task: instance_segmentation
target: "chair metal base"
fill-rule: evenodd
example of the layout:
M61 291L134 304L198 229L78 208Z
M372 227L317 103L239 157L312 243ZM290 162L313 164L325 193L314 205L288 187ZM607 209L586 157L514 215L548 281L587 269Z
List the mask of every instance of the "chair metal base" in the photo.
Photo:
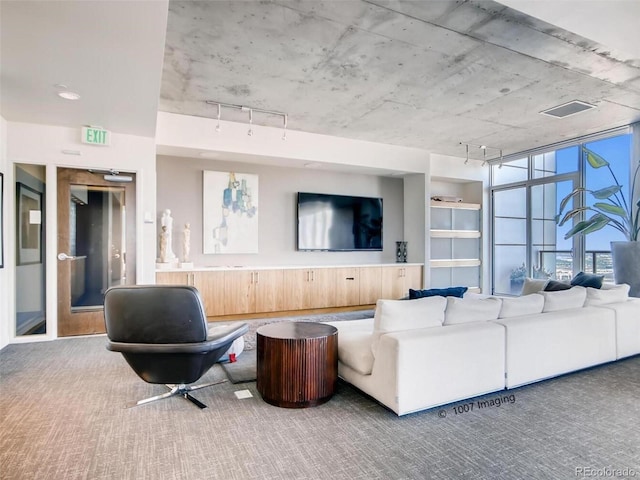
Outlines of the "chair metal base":
M126 408L130 408L153 402L159 400L171 397L172 396L179 395L190 401L200 408L202 409L207 408L207 406L189 394L189 392L226 382L228 380L224 379L218 381L204 384L192 385L178 384L180 385L168 384L165 386L169 388L169 392L144 399L126 405Z

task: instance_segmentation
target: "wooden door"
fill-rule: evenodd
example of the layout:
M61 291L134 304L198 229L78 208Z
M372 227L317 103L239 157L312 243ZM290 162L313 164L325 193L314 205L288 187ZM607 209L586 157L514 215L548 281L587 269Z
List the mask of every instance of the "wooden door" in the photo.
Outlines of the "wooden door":
M381 294L381 298L388 299L398 299L403 297L409 293L405 291L404 284L403 267L390 266L381 268L382 277Z
M404 268L404 289L408 295L409 289L419 290L423 288L422 273L422 266L408 266Z
M191 272L156 272L156 284L161 285L192 285Z
M333 268L317 268L309 270L310 283L308 282L309 287L306 292L306 302L309 308L327 308L336 306L336 296L335 273Z
M382 267L361 267L359 270L360 279L359 284L359 304L366 305L375 304L380 297L381 299L382 283Z
M58 168L57 177L58 201L57 228L58 260L57 271L58 307L58 336L67 336L100 333L105 333L103 311L104 293L111 286L129 284L135 284L136 260L136 215L135 174L128 174L130 182L115 182L104 179L104 173L93 173L86 170Z
M271 312L284 310L284 277L283 270L254 270L255 312Z

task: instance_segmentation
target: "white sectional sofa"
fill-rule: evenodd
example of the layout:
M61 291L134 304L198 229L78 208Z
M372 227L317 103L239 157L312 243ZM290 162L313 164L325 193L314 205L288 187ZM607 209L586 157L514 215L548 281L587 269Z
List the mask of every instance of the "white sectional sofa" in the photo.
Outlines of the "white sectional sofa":
M431 297L414 300L378 300L374 318L362 320L331 322L338 330L339 376L400 415L422 410L480 395L516 387L640 353L640 299L628 298L628 285L619 285L603 290L579 287L557 292L544 292L513 298L475 296L455 297Z

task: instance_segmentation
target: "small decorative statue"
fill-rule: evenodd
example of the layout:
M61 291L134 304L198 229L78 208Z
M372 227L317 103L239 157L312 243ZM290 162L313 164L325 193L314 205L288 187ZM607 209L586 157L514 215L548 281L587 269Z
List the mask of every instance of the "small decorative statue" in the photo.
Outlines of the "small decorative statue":
M161 232L159 236L159 259L160 263L167 263L167 227L163 225Z
M396 262L399 263L406 263L407 261L407 243L409 242L403 241L397 241L396 244Z
M162 262L171 262L177 258L173 251L172 242L172 230L173 220L171 216L171 209L166 209L163 213L161 220L161 224L166 233L166 259Z
M183 232L183 263L190 263L190 234L191 236L190 227L190 223L186 223Z

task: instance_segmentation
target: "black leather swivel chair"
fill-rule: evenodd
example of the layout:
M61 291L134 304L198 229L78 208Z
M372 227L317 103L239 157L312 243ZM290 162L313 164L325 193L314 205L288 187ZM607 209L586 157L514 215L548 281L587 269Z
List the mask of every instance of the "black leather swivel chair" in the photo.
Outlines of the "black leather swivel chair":
M108 340L107 349L121 353L135 372L146 382L166 385L171 391L136 402L128 406L140 405L175 395L181 395L201 408L207 407L192 396L188 392L221 383L227 380L197 385L187 385L199 380L230 347L234 340L248 331L248 324L244 323L230 325L224 329L217 328L214 336L208 336L208 326L201 298L196 288L188 286L141 285L112 287L105 293L104 310L105 323Z

